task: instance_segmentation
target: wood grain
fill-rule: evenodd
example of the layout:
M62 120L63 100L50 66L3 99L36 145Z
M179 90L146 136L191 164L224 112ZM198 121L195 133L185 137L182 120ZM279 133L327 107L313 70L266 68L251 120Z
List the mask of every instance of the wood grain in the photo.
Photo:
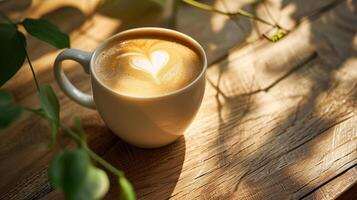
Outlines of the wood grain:
M356 192L355 188L354 191L353 195L349 197L351 198L345 197L344 191L345 192L349 190L353 190L353 187L357 181L356 179L357 177L356 175L357 171L357 166L355 166L325 184L322 188L320 188L314 192L304 198L305 199L333 199L346 200L350 199L355 196Z
M356 184L349 186L347 190L336 198L336 200L343 200L354 199L356 195L357 189L357 184Z
M99 154L119 168L123 169L133 183L140 199L297 199L302 198L333 199L348 186L356 182L356 175L353 171L357 162L356 121L357 102L356 17L356 1L315 1L310 4L300 0L286 1L274 0L265 2L266 6L262 5L252 6L244 1L226 0L226 5L221 1L206 1L220 8L232 10L239 8L250 9L263 17L270 15L283 26L292 30L284 40L272 44L259 36L270 28L257 24L250 25L245 19L241 21L250 38L258 41L241 46L243 36L237 25L226 17L184 6L179 11L177 29L190 35L202 43L208 54L211 65L207 77L208 85L203 104L197 117L185 135L173 144L159 149L145 150L126 145L108 130L96 112L76 105L60 92L52 76L52 63L58 51L30 38L29 49L41 83L50 83L58 92L62 108L61 119L69 125L74 114L80 116L88 133L90 146ZM62 195L51 188L47 181L47 167L50 159L60 150L61 144L52 150L47 149L48 128L45 122L26 113L20 120L9 128L1 131L0 160L0 199L63 199ZM91 7L62 8L63 4L55 6L38 3L28 14L35 17L43 16L60 25L62 29L70 33L73 47L90 51L101 41L118 31L135 26L158 24L157 20L149 18L128 21L114 18L101 11L97 14L91 14ZM3 88L13 91L18 101L24 105L37 106L37 96L27 65ZM66 63L66 69L74 84L85 91L90 91L89 79L75 63ZM115 179L111 177L112 187L106 198L115 200L118 194ZM64 138L60 138L62 146L73 146ZM11 16L15 18L21 17L20 11Z

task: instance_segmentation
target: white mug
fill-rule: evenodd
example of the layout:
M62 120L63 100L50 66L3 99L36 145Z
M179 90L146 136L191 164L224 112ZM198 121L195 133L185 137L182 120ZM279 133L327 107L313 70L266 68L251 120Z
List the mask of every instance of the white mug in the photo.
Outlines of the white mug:
M205 88L205 75L207 67L207 60L206 55L201 45L192 38L182 33L170 29L147 27L149 28L137 28L125 31L117 34L108 39L101 44L92 52L86 52L75 49L67 49L60 53L57 57L54 64L54 74L57 82L66 95L76 102L88 108L97 109L107 126L117 135L126 142L139 147L148 148L160 147L171 143L181 136L190 124L197 112L201 104ZM95 71L95 61L98 56L112 40L134 34L140 34L144 35L152 33L174 37L189 42L201 58L202 62L202 70L196 78L189 84L175 91L157 96L149 97L136 97L116 92L112 89L102 83L98 78ZM92 95L83 93L72 85L64 73L61 63L65 60L73 60L81 64L85 72L90 74L92 90Z

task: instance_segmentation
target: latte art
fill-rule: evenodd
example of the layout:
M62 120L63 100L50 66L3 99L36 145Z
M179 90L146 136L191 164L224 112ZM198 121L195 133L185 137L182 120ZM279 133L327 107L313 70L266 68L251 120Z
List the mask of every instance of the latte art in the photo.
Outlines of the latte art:
M131 63L132 67L136 68L143 71L151 74L156 81L157 79L157 75L161 68L165 66L167 63L169 59L169 55L164 51L159 51L161 50L153 52L150 55L150 60L143 55L141 54L136 54L140 56L141 57L133 58L131 59ZM133 53L132 53L127 53L129 54L125 54L122 56L133 55Z
M168 39L156 38L133 38L117 42L110 45L100 54L96 60L95 67L95 71L99 79L106 85L117 92L135 96L153 96L171 92L181 88L193 81L199 74L202 69L202 63L196 52L189 47L177 41L172 41Z

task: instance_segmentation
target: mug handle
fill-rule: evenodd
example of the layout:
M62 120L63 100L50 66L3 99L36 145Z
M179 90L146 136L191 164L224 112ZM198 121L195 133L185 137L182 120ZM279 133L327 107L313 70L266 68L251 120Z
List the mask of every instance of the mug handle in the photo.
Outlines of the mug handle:
M92 56L92 52L87 52L76 49L66 49L59 54L55 60L54 65L54 75L56 80L63 92L73 100L81 105L92 109L96 108L94 100L92 95L84 93L77 89L68 79L63 70L62 65L63 60L72 60L77 62L83 67L84 71L88 74L90 73L90 61Z

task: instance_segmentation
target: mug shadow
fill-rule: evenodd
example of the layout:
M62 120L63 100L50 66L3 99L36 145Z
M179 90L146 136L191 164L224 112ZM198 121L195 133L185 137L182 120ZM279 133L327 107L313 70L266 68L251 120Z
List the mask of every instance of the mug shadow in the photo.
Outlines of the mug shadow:
M125 172L125 176L130 180L134 187L138 199L169 199L180 177L185 156L186 145L184 135L173 143L166 146L154 149L145 149L132 146L119 139L115 145L105 153L104 158L118 168ZM120 193L116 177L110 175L110 190L104 199L116 199Z
M107 126L103 124L102 120L97 116L87 117L83 122L83 127L88 136L88 144L95 152L113 165L124 172L126 177L133 184L138 199L169 199L179 179L185 157L186 144L184 136L179 137L176 141L163 147L152 149L147 149L136 147L125 142L113 133ZM103 199L117 199L120 193L116 177L109 172L107 172L110 179L110 189L105 198Z

